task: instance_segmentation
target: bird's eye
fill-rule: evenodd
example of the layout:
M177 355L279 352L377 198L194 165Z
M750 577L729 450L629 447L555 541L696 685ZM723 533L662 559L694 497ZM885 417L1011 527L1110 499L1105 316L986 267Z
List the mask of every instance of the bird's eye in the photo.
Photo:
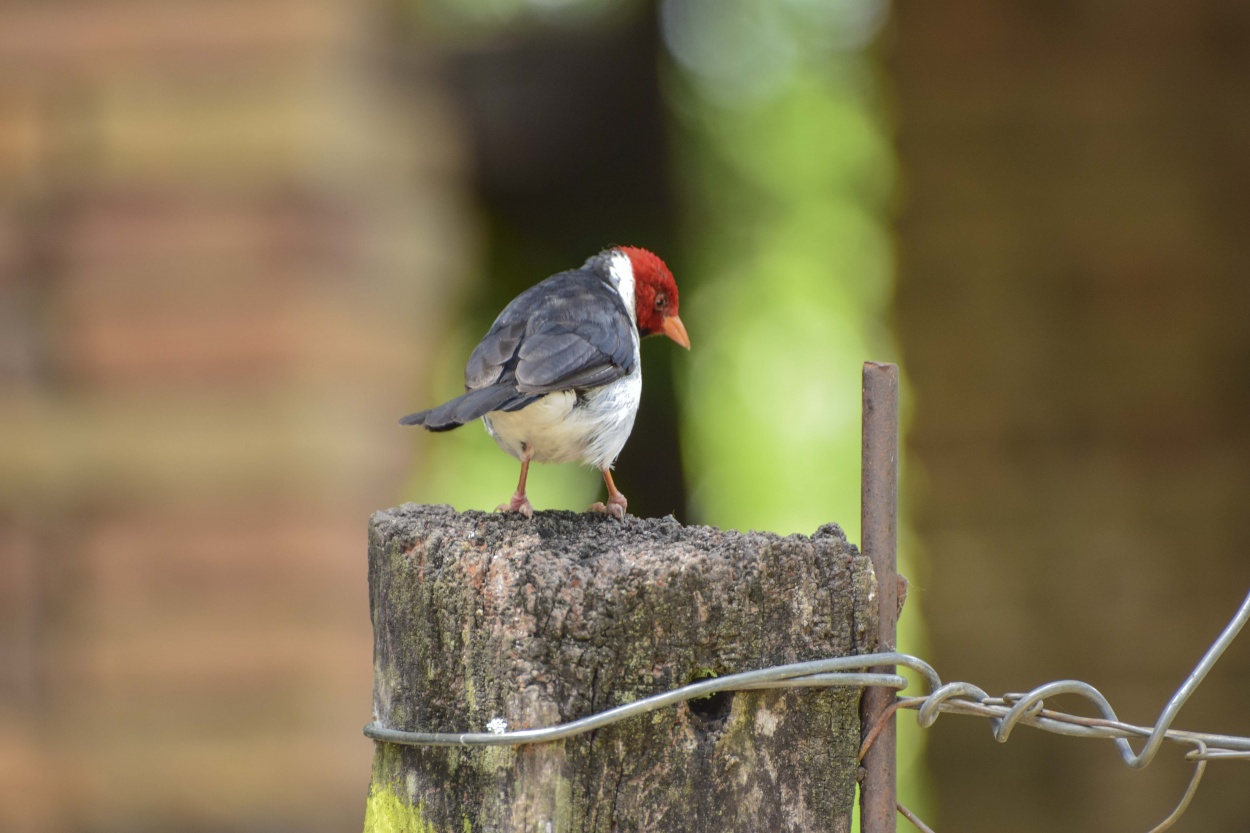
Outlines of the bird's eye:
M667 296L663 294L658 294L656 297L654 306L658 311L666 308L668 301Z

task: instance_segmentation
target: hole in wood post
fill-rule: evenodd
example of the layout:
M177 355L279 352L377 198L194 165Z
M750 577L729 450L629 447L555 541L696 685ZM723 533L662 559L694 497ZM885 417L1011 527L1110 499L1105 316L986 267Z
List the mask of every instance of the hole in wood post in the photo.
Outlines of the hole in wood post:
M727 691L721 691L705 697L688 700L688 705L692 714L706 724L723 723L728 717L732 708L734 693Z

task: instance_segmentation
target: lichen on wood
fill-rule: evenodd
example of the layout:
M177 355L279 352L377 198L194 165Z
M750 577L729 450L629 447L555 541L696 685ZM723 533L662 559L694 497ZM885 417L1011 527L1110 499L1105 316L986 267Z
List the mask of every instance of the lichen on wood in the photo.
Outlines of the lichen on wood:
M870 652L876 634L872 569L832 523L809 538L684 526L671 519L617 521L600 515L541 511L533 519L410 504L374 514L370 528L369 577L375 640L375 718L390 728L439 732L482 731L498 717L512 729L540 727L579 718L704 678L785 663ZM557 743L488 748L376 746L365 833L531 833L583 833L849 830L860 734L857 689L807 689L725 693L658 711Z

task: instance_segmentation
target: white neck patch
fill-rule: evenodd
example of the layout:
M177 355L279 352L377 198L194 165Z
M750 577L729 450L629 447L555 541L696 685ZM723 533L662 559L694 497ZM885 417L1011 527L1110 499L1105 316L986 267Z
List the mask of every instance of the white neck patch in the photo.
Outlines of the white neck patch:
M632 323L637 327L636 308L636 293L634 273L632 263L627 254L618 250L612 253L609 266L609 273L615 289L621 297L625 305Z

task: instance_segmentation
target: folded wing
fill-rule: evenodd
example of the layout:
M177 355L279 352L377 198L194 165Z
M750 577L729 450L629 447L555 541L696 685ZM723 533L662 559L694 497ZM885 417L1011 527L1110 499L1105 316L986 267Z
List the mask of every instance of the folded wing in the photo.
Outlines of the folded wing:
M506 307L473 352L465 368L466 393L438 407L403 417L401 424L421 425L432 431L450 430L495 410L518 411L551 391L592 389L632 373L637 360L634 325L618 293L601 278L589 271L574 270L553 276L522 293Z

